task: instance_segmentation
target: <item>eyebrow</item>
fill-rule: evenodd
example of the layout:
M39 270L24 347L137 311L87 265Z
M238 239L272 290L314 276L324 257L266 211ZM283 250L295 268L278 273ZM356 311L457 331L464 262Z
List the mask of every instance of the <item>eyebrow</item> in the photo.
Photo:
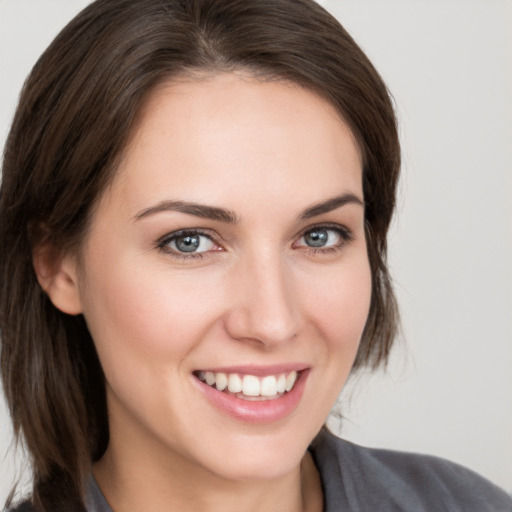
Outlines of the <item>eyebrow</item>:
M238 224L240 219L237 214L231 210L218 207L205 205L193 202L174 200L166 200L160 202L153 206L144 209L138 212L134 218L137 221L148 216L167 211L174 211L199 217L231 224ZM299 214L298 219L305 220L324 214L342 207L348 204L355 204L364 207L364 202L354 194L350 193L346 193L312 205Z
M235 224L239 222L239 218L233 211L222 208L191 202L167 200L142 210L135 215L135 220L139 220L145 217L158 213L168 211L174 211L192 215L199 217L218 221L231 224Z
M304 220L309 219L322 214L327 213L342 207L348 204L354 204L364 208L364 201L352 193L347 193L340 195L313 205L307 208L300 214L299 219Z

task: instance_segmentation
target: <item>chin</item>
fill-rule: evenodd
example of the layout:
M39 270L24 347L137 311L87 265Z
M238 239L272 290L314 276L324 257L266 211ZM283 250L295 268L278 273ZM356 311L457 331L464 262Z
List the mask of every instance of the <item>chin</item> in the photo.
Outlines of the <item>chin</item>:
M305 451L301 451L300 454L277 453L251 458L243 458L236 457L228 461L217 471L217 474L227 480L234 481L252 481L250 482L278 480L285 477L298 467Z
M222 443L218 443L213 451L206 454L208 460L203 459L205 467L222 478L233 481L255 481L274 480L284 477L298 467L312 439L303 432L298 437L296 432L284 432L280 435L272 435L242 436L238 439L227 439Z

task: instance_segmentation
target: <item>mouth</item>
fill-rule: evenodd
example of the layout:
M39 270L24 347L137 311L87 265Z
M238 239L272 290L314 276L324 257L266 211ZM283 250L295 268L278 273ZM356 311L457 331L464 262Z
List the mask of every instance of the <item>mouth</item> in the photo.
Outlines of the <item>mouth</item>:
M250 374L230 373L223 372L201 371L194 372L194 374L199 380L218 391L235 396L240 399L250 401L263 401L276 399L281 397L292 390L301 372L293 370L292 371L262 376L258 376Z
M302 397L311 368L297 365L285 365L271 368L267 367L236 367L217 369L203 369L194 371L193 376L199 390L214 409L222 414L226 414L238 421L257 424L271 423L291 417L301 402Z

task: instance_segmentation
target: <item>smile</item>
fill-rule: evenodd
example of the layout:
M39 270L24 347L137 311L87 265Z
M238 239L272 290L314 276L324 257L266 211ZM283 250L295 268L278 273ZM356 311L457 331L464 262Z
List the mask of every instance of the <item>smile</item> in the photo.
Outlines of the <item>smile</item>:
M276 422L288 418L300 404L306 383L311 372L311 368L305 364L285 364L272 367L244 366L197 370L192 373L197 388L214 410L223 415L227 415L235 419L246 423L261 424Z
M211 387L219 391L233 395L243 400L256 401L271 400L282 396L292 390L298 377L301 372L293 371L272 375L268 375L260 377L248 374L242 375L238 373L230 373L206 371L198 371L195 375L201 381Z

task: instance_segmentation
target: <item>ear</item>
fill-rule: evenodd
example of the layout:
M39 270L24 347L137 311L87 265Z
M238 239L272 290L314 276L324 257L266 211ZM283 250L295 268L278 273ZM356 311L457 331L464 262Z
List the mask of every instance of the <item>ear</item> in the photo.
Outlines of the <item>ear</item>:
M76 315L82 313L82 306L78 286L78 275L76 261L71 255L63 255L62 252L49 244L35 248L33 252L33 263L38 282L56 308L65 313L72 315Z

